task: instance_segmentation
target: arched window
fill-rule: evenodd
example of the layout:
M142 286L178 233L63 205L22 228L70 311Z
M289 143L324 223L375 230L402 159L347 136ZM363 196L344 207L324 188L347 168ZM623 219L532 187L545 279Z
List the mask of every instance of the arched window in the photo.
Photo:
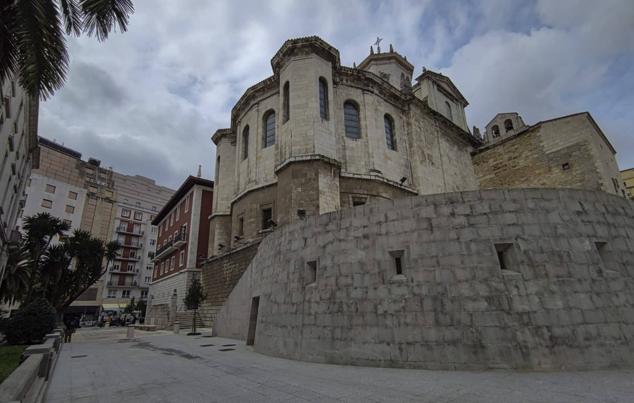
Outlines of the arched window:
M275 144L275 111L271 110L264 114L263 123L263 148L265 148Z
M345 135L352 139L359 139L361 136L359 109L356 103L352 101L346 101L344 104L344 117Z
M319 81L319 95L320 117L325 120L328 120L328 107L329 109L328 100L328 87L326 79L320 76Z
M388 149L396 151L396 140L394 132L394 119L388 114L384 114L384 123L386 139L386 142Z
M450 103L447 101L445 101L446 116L451 120L453 120L452 111L452 109Z
M290 106L289 87L289 83L288 81L284 84L283 91L283 123L287 122L290 118Z
M512 130L513 130L513 124L511 120L510 119L506 119L504 123L505 131L508 132Z
M249 127L248 125L243 129L242 136L242 158L243 160L247 158L248 158L249 137Z
M495 138L499 137L500 133L499 126L497 125L493 125L492 128L493 137Z
M220 156L217 156L217 158L215 170L215 182L217 183L219 178L220 162Z

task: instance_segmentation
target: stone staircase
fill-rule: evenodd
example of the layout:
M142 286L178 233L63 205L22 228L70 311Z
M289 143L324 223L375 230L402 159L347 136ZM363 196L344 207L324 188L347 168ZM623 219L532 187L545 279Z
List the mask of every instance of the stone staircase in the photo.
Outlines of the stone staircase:
M181 311L176 313L176 318L179 323L179 329L191 329L193 320L194 311ZM204 320L204 318L199 310L196 319L196 324L198 328L210 327L209 321Z

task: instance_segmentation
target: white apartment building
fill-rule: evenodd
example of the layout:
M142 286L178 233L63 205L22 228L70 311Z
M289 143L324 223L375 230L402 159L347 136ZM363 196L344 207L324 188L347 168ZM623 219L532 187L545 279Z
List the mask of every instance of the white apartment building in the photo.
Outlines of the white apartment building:
M3 81L0 86L0 282L2 281L7 258L6 249L7 242L18 239L19 233L16 227L16 223L24 204L26 183L32 167L37 167L39 160L37 130L39 99L28 96L15 79L10 78Z

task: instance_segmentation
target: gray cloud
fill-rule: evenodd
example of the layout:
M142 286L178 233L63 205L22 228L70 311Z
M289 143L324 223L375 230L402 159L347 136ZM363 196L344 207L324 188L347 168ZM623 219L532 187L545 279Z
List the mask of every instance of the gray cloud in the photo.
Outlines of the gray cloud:
M471 124L482 125L498 111L518 110L530 121L581 110L590 110L623 155L632 147L629 129L634 123L628 109L600 108L606 98L617 96L632 105L633 97L620 94L618 85L595 95L609 82L611 61L625 54L632 55L632 8L628 1L609 0L601 11L567 1L517 2L490 0L481 2L397 1L287 1L195 2L195 8L172 0L137 1L129 31L100 43L90 38L69 39L72 63L68 83L54 98L41 106L40 135L55 138L128 174L143 174L166 186L177 187L186 175L195 173L198 164L202 164L207 178L213 176L214 149L209 137L216 129L229 126L230 108L247 87L271 74L270 59L287 38L318 34L340 50L344 65L362 61L375 37L381 35L416 65L417 73L423 65L441 70L452 78L471 102L468 112ZM634 165L634 161L625 157L621 165Z

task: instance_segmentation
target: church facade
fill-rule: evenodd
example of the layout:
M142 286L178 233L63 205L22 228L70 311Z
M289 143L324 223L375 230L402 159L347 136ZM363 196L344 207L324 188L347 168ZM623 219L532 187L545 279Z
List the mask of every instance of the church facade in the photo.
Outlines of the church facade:
M373 52L356 67L341 66L338 50L316 36L287 40L271 60L273 75L247 89L232 110L230 127L216 131L212 138L217 150L214 200L210 226L210 256L217 255L261 238L276 226L376 200L395 199L416 195L478 189L470 154L481 142L468 131L464 109L469 104L448 77L426 70L412 82L414 66L392 48L387 52Z

